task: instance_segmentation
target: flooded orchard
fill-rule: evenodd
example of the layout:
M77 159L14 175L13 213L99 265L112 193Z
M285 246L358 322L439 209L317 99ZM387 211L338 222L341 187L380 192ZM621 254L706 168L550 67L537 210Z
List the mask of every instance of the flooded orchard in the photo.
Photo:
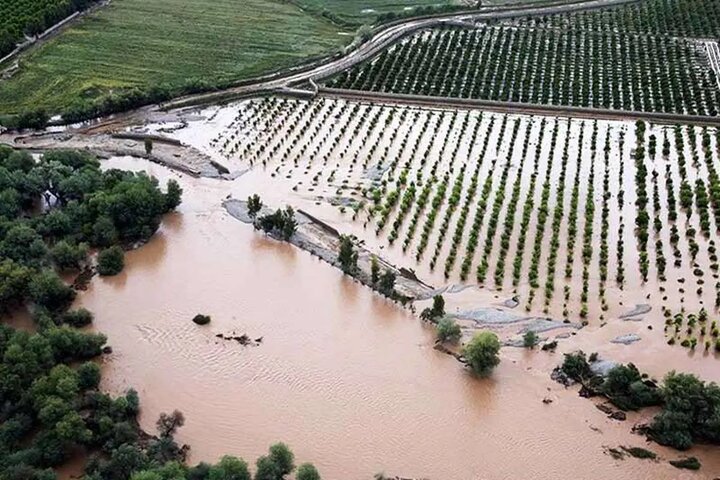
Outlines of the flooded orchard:
M443 479L562 479L581 478L650 479L711 478L720 471L720 461L701 448L691 450L704 461L701 473L683 473L665 463L633 459L615 460L603 450L609 447L645 445L644 437L629 432L639 418L631 413L627 422L610 421L589 401L551 381L546 366L560 361L561 355L504 348L503 361L490 379L473 379L454 358L433 350L434 334L409 312L381 298L308 253L270 239L228 216L220 203L229 194L242 199L257 188L253 174L230 181L193 178L144 161L120 158L105 162L108 167L146 170L161 179L177 178L186 192L179 212L166 219L159 233L145 246L126 255L127 268L118 277L94 280L78 302L96 313L95 328L107 334L113 353L104 362L104 387L117 393L133 386L142 398L141 426L151 431L160 412L179 408L188 419L178 438L191 444L191 462L212 461L227 453L253 460L277 440L290 444L300 461L313 461L326 479L371 478L374 473ZM244 334L262 341L255 347L217 338L216 334ZM212 315L211 325L199 327L190 320L197 312ZM650 448L665 459L677 458L677 453L653 444Z

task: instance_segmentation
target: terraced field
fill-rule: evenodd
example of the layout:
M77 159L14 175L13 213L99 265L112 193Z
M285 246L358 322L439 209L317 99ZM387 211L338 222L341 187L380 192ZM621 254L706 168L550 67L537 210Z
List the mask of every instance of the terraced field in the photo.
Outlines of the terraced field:
M479 284L491 295L516 296L525 311L575 322L603 323L622 314L629 304L649 302L670 311L667 331L670 342L716 346L717 328L675 330L675 311L697 312L704 308L714 316L720 303L720 287L715 236L720 225L720 180L717 175L719 137L716 129L507 115L471 110L431 110L324 99L309 102L268 97L222 110L199 146L234 169L255 165L269 177L271 186L258 188L292 193L297 202L315 203L334 210L337 222L384 256L416 269L420 276L435 284Z

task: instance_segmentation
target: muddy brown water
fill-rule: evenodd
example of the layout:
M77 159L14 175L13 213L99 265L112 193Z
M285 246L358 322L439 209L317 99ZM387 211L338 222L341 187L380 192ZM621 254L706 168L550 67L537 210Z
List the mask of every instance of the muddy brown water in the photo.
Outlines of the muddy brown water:
M433 349L433 333L408 312L370 292L307 253L264 237L227 215L220 204L231 188L236 197L253 192L252 175L230 182L191 178L139 160L113 159L105 165L145 170L162 179L177 178L186 192L179 212L166 218L159 232L147 245L127 255L125 271L116 278L94 280L77 302L95 312L95 327L106 334L115 352L104 360L104 388L117 393L133 386L141 394L141 424L150 431L160 412L180 409L188 419L178 438L192 446L190 462L215 461L223 454L239 455L253 463L275 441L290 444L299 462L312 461L326 479L367 479L377 472L435 479L648 479L712 478L720 473L717 450L693 450L705 463L701 473L683 473L666 464L632 459L614 460L602 450L620 445L645 446L645 439L629 432L637 416L620 423L606 419L591 402L549 380L548 371L561 355L504 348L502 362L490 379L477 379L466 373L456 360ZM214 334L232 333L264 338L256 348L218 340ZM213 323L202 328L190 320L197 313L211 314ZM675 452L653 445L649 447L666 459L678 457Z

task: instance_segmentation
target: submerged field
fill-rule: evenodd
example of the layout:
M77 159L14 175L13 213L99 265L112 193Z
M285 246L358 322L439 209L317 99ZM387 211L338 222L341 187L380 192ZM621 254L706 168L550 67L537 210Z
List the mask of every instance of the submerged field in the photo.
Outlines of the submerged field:
M432 110L321 99L311 102L272 98L218 110L202 135L177 132L176 136L203 149L234 170L253 166L262 170L266 180L258 181L258 191L272 202L311 206L366 242L370 248L400 265L413 268L432 285L475 284L491 298L516 298L519 312L598 326L621 317L637 304L651 304L660 329L667 318L667 342L712 351L719 347L717 323L713 322L720 300L717 247L714 238L720 223L720 180L717 175L719 137L716 129L509 115L471 110Z
M160 84L186 84L203 80L208 83L226 82L254 76L300 63L310 57L332 54L354 38L327 20L307 14L294 5L274 0L221 0L217 1L163 0L117 0L79 23L57 38L21 59L21 68L10 79L0 81L0 113L14 113L24 109L45 108L53 111L66 108L79 101L91 99L118 89L133 87L147 88Z

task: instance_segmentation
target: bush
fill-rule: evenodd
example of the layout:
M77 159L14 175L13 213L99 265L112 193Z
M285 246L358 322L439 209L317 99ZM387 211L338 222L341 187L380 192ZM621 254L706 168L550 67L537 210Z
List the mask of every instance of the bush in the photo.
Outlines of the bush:
M455 343L459 341L462 335L462 332L460 327L453 319L441 319L437 326L437 340L442 343L446 342L450 342Z
M488 331L484 331L475 335L473 338L463 350L463 355L474 373L481 376L486 376L490 374L493 368L499 364L500 360L498 355L500 348L500 343L496 334Z
M97 265L98 273L102 276L113 276L118 274L124 269L124 251L118 246L114 246L101 251L98 256L98 267Z

